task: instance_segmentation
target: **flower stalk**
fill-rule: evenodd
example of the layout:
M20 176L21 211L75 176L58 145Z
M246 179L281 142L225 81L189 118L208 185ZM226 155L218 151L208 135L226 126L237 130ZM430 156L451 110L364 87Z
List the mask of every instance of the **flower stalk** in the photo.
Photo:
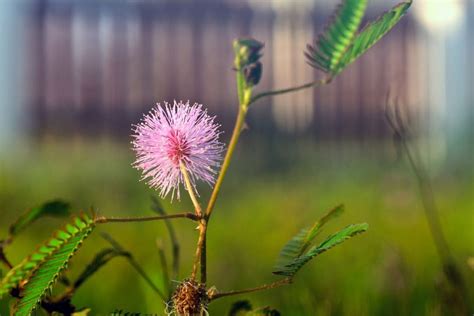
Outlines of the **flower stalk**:
M180 162L180 169L182 173L184 180L184 182L195 209L195 212L198 217L201 217L202 213L202 209L201 207L194 191L195 190L193 185L192 184L189 174L186 168L183 163L184 162Z

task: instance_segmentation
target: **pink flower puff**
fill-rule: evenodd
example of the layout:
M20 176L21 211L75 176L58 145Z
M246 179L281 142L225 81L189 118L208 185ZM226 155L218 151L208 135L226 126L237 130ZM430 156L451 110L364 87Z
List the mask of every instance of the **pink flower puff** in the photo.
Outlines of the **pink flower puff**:
M218 139L220 134L219 129L220 125L214 122L215 117L209 116L206 110L202 109L202 105L196 103L191 106L189 102L174 102L173 106L165 102L163 107L159 103L149 113L145 115L139 124L134 126L133 149L136 153L137 158L133 165L136 169L142 170L142 180L146 180L151 187L160 190L160 196L165 198L171 191L173 200L176 190L176 198L180 198L179 185L185 181L179 165L182 164L188 172L192 186L196 187L196 180L201 180L211 185L215 182L216 168L219 167L224 146Z

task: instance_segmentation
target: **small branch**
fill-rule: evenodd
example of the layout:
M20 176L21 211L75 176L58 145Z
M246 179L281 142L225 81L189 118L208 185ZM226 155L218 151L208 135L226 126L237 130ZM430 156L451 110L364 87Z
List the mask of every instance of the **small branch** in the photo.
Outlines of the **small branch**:
M330 83L332 79L332 77L327 77L320 80L315 81L311 82L298 86L284 89L269 91L263 92L256 95L252 98L251 99L249 104L251 104L264 97L278 95L302 90L313 87L319 87L326 84Z
M198 221L199 217L195 214L190 212L185 213L171 214L162 216L158 216L136 217L108 217L100 216L96 217L95 222L96 224L113 223L137 222L153 221L170 219L179 218L186 218L190 219L194 221Z
M288 277L272 283L263 285L258 287L240 290L211 294L209 298L210 300L214 300L220 298L230 296L237 295L254 292L272 289L275 288L285 285L291 284L292 283L292 279Z

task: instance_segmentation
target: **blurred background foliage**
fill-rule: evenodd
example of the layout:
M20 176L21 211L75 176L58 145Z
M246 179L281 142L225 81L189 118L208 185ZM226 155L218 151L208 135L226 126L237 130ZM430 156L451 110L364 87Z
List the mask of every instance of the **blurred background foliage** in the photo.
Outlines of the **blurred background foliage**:
M370 231L325 254L304 268L290 287L250 295L253 307L271 305L286 315L442 315L443 287L441 268L423 212L414 177L405 160L397 155L383 111L388 91L408 110L422 156L429 171L445 234L468 285L474 284L474 273L467 261L474 256L473 107L474 42L469 35L474 26L474 2L459 0L419 1L392 32L330 85L319 89L261 101L251 109L244 135L223 188L208 236L209 282L222 290L244 288L273 280L272 266L282 245L300 229L338 203L346 204L346 215L329 225L328 232L354 222L369 222ZM223 139L230 137L232 120L237 110L232 65L232 39L247 34L265 42L263 76L258 89L279 88L312 80L317 72L305 64L302 51L324 24L334 5L331 1L238 0L194 2L188 1L110 1L6 0L1 2L0 81L0 237L6 236L9 224L28 208L57 197L71 202L73 212L93 207L104 215L152 215L150 196L157 194L139 180L140 174L129 166L134 158L130 148L130 126L157 101L181 99L204 103L223 125ZM78 291L74 303L93 308L93 315L104 315L118 309L134 312L162 314L163 304L123 258L116 258ZM168 247L165 224L157 223L113 224L98 229L108 232L132 252L158 285L162 280L155 238L163 238ZM59 219L43 219L24 231L6 252L16 264L63 222ZM190 222L176 220L183 257L180 276L189 275L197 235ZM71 274L77 275L98 250L109 245L94 233L71 263ZM369 18L392 6L396 1L369 1ZM234 298L218 300L211 307L211 315L224 315ZM163 202L169 213L192 208L190 202ZM7 313L8 301L0 301L0 314ZM203 198L208 198L209 188L199 187Z

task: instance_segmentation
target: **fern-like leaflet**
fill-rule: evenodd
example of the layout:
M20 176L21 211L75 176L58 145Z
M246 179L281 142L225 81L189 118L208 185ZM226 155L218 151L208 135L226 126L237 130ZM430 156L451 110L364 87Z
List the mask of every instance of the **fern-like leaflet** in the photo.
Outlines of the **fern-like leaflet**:
M411 1L407 2L403 2L397 5L390 10L381 15L374 21L367 24L354 40L353 43L340 61L340 69L344 68L353 62L369 49L393 28L400 20L404 16L411 5Z
M339 63L344 54L352 43L352 41L358 30L362 19L364 15L367 4L367 0L344 0L338 7L330 22L326 27L324 32L319 36L317 41L314 46L308 44L305 54L308 59L309 64L327 73L336 74L339 70Z
M322 253L352 237L367 230L369 225L365 223L350 225L336 233L326 238L323 242L316 246L310 247L315 238L320 232L322 228L329 220L334 218L343 212L344 208L340 205L330 211L314 224L311 228L303 229L286 244L281 251L274 270L274 274L286 276L291 278L309 261L313 258Z
M311 243L314 239L320 232L323 226L331 219L336 217L344 211L344 205L339 205L326 213L322 218L315 222L311 228L304 228L285 245L281 251L279 255L279 259L276 266L280 267L284 266L290 262L295 258L299 256L309 247Z
M357 32L365 10L366 4L366 0L345 0L336 12L333 18L327 27L325 32L320 36L315 46L309 45L305 55L310 65L334 76L340 72L368 50L394 27L405 14L413 1L402 2L380 16L375 20L369 23L359 32Z
M72 223L66 225L63 229L59 230L43 245L36 251L15 267L5 276L0 284L0 297L16 288L21 288L21 297L14 315L30 315L42 298L46 292L53 284L56 280L61 272L65 269L70 259L94 227L94 221L86 213L80 216L74 217Z

